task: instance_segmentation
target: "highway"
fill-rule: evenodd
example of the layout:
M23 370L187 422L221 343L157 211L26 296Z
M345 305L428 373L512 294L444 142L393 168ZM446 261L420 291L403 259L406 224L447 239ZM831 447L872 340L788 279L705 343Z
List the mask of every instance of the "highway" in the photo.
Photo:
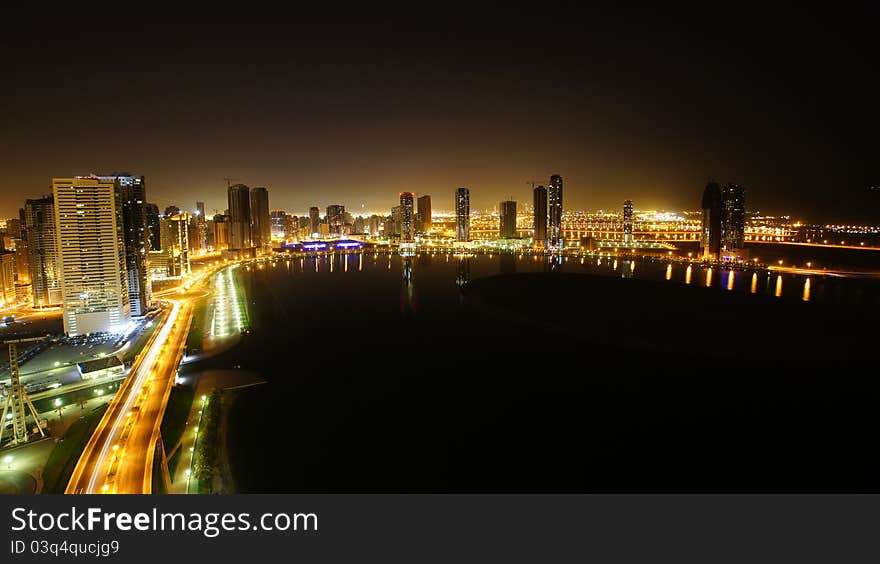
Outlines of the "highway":
M65 493L102 493L151 494L154 455L167 402L176 378L177 368L185 351L186 341L193 313L190 296L183 296L179 299L163 298L168 313L134 362L128 376L115 396L83 451L72 474ZM183 293L197 282L207 278L215 269L209 269L166 294Z

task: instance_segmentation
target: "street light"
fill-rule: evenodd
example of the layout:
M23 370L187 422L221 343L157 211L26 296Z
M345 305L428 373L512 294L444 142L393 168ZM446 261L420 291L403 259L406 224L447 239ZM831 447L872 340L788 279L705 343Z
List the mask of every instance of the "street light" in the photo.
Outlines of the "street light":
M7 465L7 469L11 469L11 464L14 458L10 455L6 455L3 460L3 463Z

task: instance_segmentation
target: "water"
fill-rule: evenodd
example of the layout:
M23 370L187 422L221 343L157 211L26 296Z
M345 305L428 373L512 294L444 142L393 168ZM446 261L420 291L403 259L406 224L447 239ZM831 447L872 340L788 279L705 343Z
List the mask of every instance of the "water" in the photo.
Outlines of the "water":
M804 361L811 347L823 347L830 311L872 311L880 302L877 284L853 279L717 269L679 263L570 258L556 262L515 255L459 257L425 253L409 259L377 253L295 258L237 270L238 284L247 301L251 334L217 362L259 371L270 383L237 394L228 437L238 489L243 492L394 491L649 491L694 489L876 489L877 463L870 447L873 403L865 391L873 385L848 368L851 359ZM473 304L459 290L464 283L494 275L550 271L597 274L625 293L634 279L688 290L664 301L708 297L721 305L745 299L767 313L745 337L741 329L695 344L707 331L665 312L662 323L653 318L650 303L615 326L620 296L573 293L564 300L551 324ZM795 331L800 346L778 346L779 354L757 360L749 341ZM662 346L639 348L653 336L662 337ZM677 304L663 303L673 313Z

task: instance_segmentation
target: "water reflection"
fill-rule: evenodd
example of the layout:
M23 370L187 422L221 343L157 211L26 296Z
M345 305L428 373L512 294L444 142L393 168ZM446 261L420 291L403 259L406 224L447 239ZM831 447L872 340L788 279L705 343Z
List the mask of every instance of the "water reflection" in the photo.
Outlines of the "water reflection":
M731 291L734 289L734 271L730 270L732 271L728 271L727 282L726 290Z
M686 284L691 284L692 278L692 266L690 265L689 264L686 270L685 281Z
M757 273L753 273L751 281L750 290L752 294L756 293L757 287Z
M775 297L781 297L782 295L782 289L783 285L782 276L778 275L776 280Z
M665 278L667 280L671 280L672 276L672 263L668 264L666 269Z
M469 282L470 278L470 257L460 257L458 261L456 279L456 283L459 287L463 286Z
M706 282L705 284L707 287L711 286L712 280L713 270L712 266L707 269L706 278Z
M808 276L804 282L802 298L803 301L810 301L811 285L811 280Z
M412 257L407 256L401 258L402 273L401 294L401 312L404 317L415 314L414 285L413 264Z

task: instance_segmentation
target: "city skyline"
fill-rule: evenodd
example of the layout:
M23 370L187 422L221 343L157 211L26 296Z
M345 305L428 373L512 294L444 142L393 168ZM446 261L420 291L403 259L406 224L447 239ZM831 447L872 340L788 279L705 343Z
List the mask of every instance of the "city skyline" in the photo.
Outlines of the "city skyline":
M207 210L224 210L225 178L273 190L273 206L298 212L343 201L351 213L391 208L399 191L435 195L434 209L451 211L454 187L467 185L474 193L471 209L489 209L509 195L520 202L531 200L530 183L560 171L566 176L568 209L609 209L627 197L651 209L693 209L692 188L722 177L749 188L751 208L818 221L864 221L876 214L879 182L871 148L878 113L858 79L869 58L855 20L822 22L826 43L805 46L793 33L806 34L819 22L773 19L749 28L749 42L725 31L743 23L735 17L695 31L644 16L624 19L632 32L619 37L600 27L587 32L555 16L515 13L476 15L449 36L442 14L436 21L318 19L311 23L332 23L335 41L327 46L317 32L323 25L305 25L293 35L263 21L237 31L243 39L230 46L208 26L141 20L125 23L126 40L111 54L77 39L93 27L113 26L112 20L89 20L89 26L66 25L63 38L37 32L46 22L22 20L1 39L9 72L22 77L0 95L6 107L16 107L0 136L6 162L0 189L0 214L14 218L22 199L46 196L51 177L135 169L150 178L151 201L162 209L174 203L204 201ZM125 64L126 85L108 87L81 77L113 73ZM554 42L522 41L536 29L553 29ZM72 84L63 97L54 96L53 84ZM113 143L96 141L95 131L111 136ZM63 137L44 134L64 130Z

